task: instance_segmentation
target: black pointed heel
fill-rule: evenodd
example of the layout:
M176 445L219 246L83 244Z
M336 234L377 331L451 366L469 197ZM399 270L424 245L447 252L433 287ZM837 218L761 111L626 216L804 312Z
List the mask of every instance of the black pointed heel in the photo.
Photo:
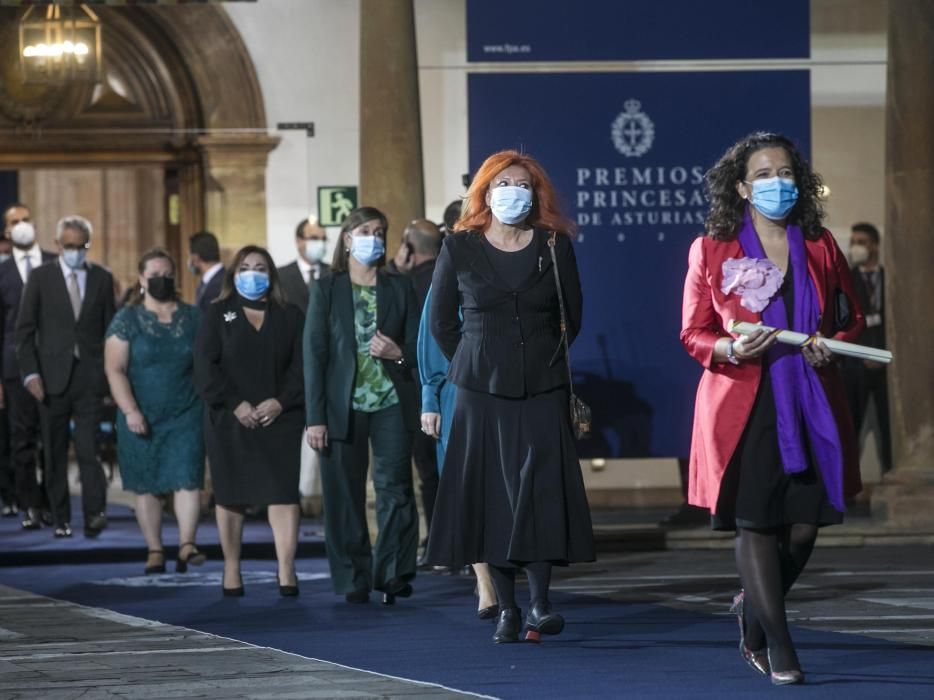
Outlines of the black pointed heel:
M240 577L240 586L232 588L228 588L223 586L223 577L222 580L222 595L225 597L242 597L245 595L245 591L242 580L242 574Z
M292 585L285 585L280 582L277 574L277 581L280 597L295 597L299 595L299 591L297 575L293 573L296 583Z
M397 577L386 582L383 587L384 593L382 603L384 605L394 605L397 598L407 598L411 596L414 590L411 584L402 578Z
M549 601L537 601L531 605L526 620L526 641L539 642L542 634L551 635L557 635L563 631L565 624L563 616L552 611Z
M490 620L494 619L498 616L499 612L499 604L494 604L494 605L479 609L477 612L477 615L480 620Z
M206 559L206 555L198 550L194 542L187 542L179 544L178 555L176 561L176 573L186 573L188 569L188 565L199 566L205 563ZM187 557L183 558L180 554L184 548L189 546L192 548Z
M144 572L145 575L161 574L166 572L166 568L164 559L164 550L160 549L156 550L148 550L147 554L158 554L163 556L163 560L161 564L150 565L145 567Z
M497 621L496 630L493 636L493 641L498 644L505 643L514 643L519 641L519 633L521 626L521 612L519 608L507 608L500 610Z

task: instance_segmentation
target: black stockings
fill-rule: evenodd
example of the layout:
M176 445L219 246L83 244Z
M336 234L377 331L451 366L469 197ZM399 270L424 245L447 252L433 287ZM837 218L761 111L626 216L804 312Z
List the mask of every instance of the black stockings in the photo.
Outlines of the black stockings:
M736 540L736 562L745 593L744 606L747 649L757 651L768 645L773 669L780 671L800 668L788 629L784 598L804 568L813 549L817 534L817 526L804 524L796 524L773 530L761 530L741 529Z
M493 585L496 592L498 602L501 609L517 607L515 595L515 579L516 569L512 567L503 567L491 565L489 567ZM534 562L525 566L529 584L531 602L547 602L551 576L552 565L547 562Z

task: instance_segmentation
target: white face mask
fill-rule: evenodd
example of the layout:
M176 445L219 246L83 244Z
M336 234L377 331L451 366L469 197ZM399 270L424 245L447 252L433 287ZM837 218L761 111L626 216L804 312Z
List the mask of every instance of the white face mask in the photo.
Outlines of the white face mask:
M325 256L326 246L326 240L313 239L304 241L304 255L307 260L314 263L321 262Z
M870 258L870 253L867 246L860 244L854 244L850 246L850 259L852 263L857 265L865 263Z
M36 236L34 226L29 221L21 221L12 228L11 233L11 239L15 245L24 248L30 247L34 244Z

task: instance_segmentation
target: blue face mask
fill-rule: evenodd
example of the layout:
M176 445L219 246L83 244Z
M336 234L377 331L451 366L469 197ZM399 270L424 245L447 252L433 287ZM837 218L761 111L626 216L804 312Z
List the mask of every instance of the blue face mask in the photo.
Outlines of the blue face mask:
M798 190L793 179L774 177L769 179L755 180L751 182L752 192L750 200L754 207L764 216L773 220L780 220L785 218L794 206L798 197Z
M260 299L269 290L269 273L252 270L239 271L235 276L235 286L239 294L246 299L253 301Z
M355 236L352 238L351 251L351 255L362 264L367 265L371 265L380 259L385 253L385 244L381 237L373 236Z
M528 189L515 186L495 187L491 192L490 206L493 213L500 222L510 225L519 223L527 217L532 205L532 192Z
M82 268L86 260L87 251L84 249L79 249L75 250L71 249L67 249L62 252L62 258L67 267L74 269Z

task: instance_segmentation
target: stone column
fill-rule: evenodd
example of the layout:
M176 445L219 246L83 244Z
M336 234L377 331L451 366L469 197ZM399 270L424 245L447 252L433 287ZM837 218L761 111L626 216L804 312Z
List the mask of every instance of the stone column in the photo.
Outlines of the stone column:
M413 0L361 0L360 101L360 204L378 207L386 214L390 222L388 248L390 257L395 251L404 227L410 220L424 216L424 195L418 75Z
M927 0L901 0L889 3L886 127L886 220L884 246L886 268L887 338L895 358L888 371L894 470L872 494L873 515L889 525L903 527L934 527L934 358L934 326L929 313L934 294L931 265L934 260L934 148L934 51L934 4Z
M204 226L218 237L222 250L222 256L225 261L242 246L253 243L265 247L267 243L266 218L266 169L268 154L279 142L280 138L261 134L202 136L197 139L197 145L202 150L205 206Z

